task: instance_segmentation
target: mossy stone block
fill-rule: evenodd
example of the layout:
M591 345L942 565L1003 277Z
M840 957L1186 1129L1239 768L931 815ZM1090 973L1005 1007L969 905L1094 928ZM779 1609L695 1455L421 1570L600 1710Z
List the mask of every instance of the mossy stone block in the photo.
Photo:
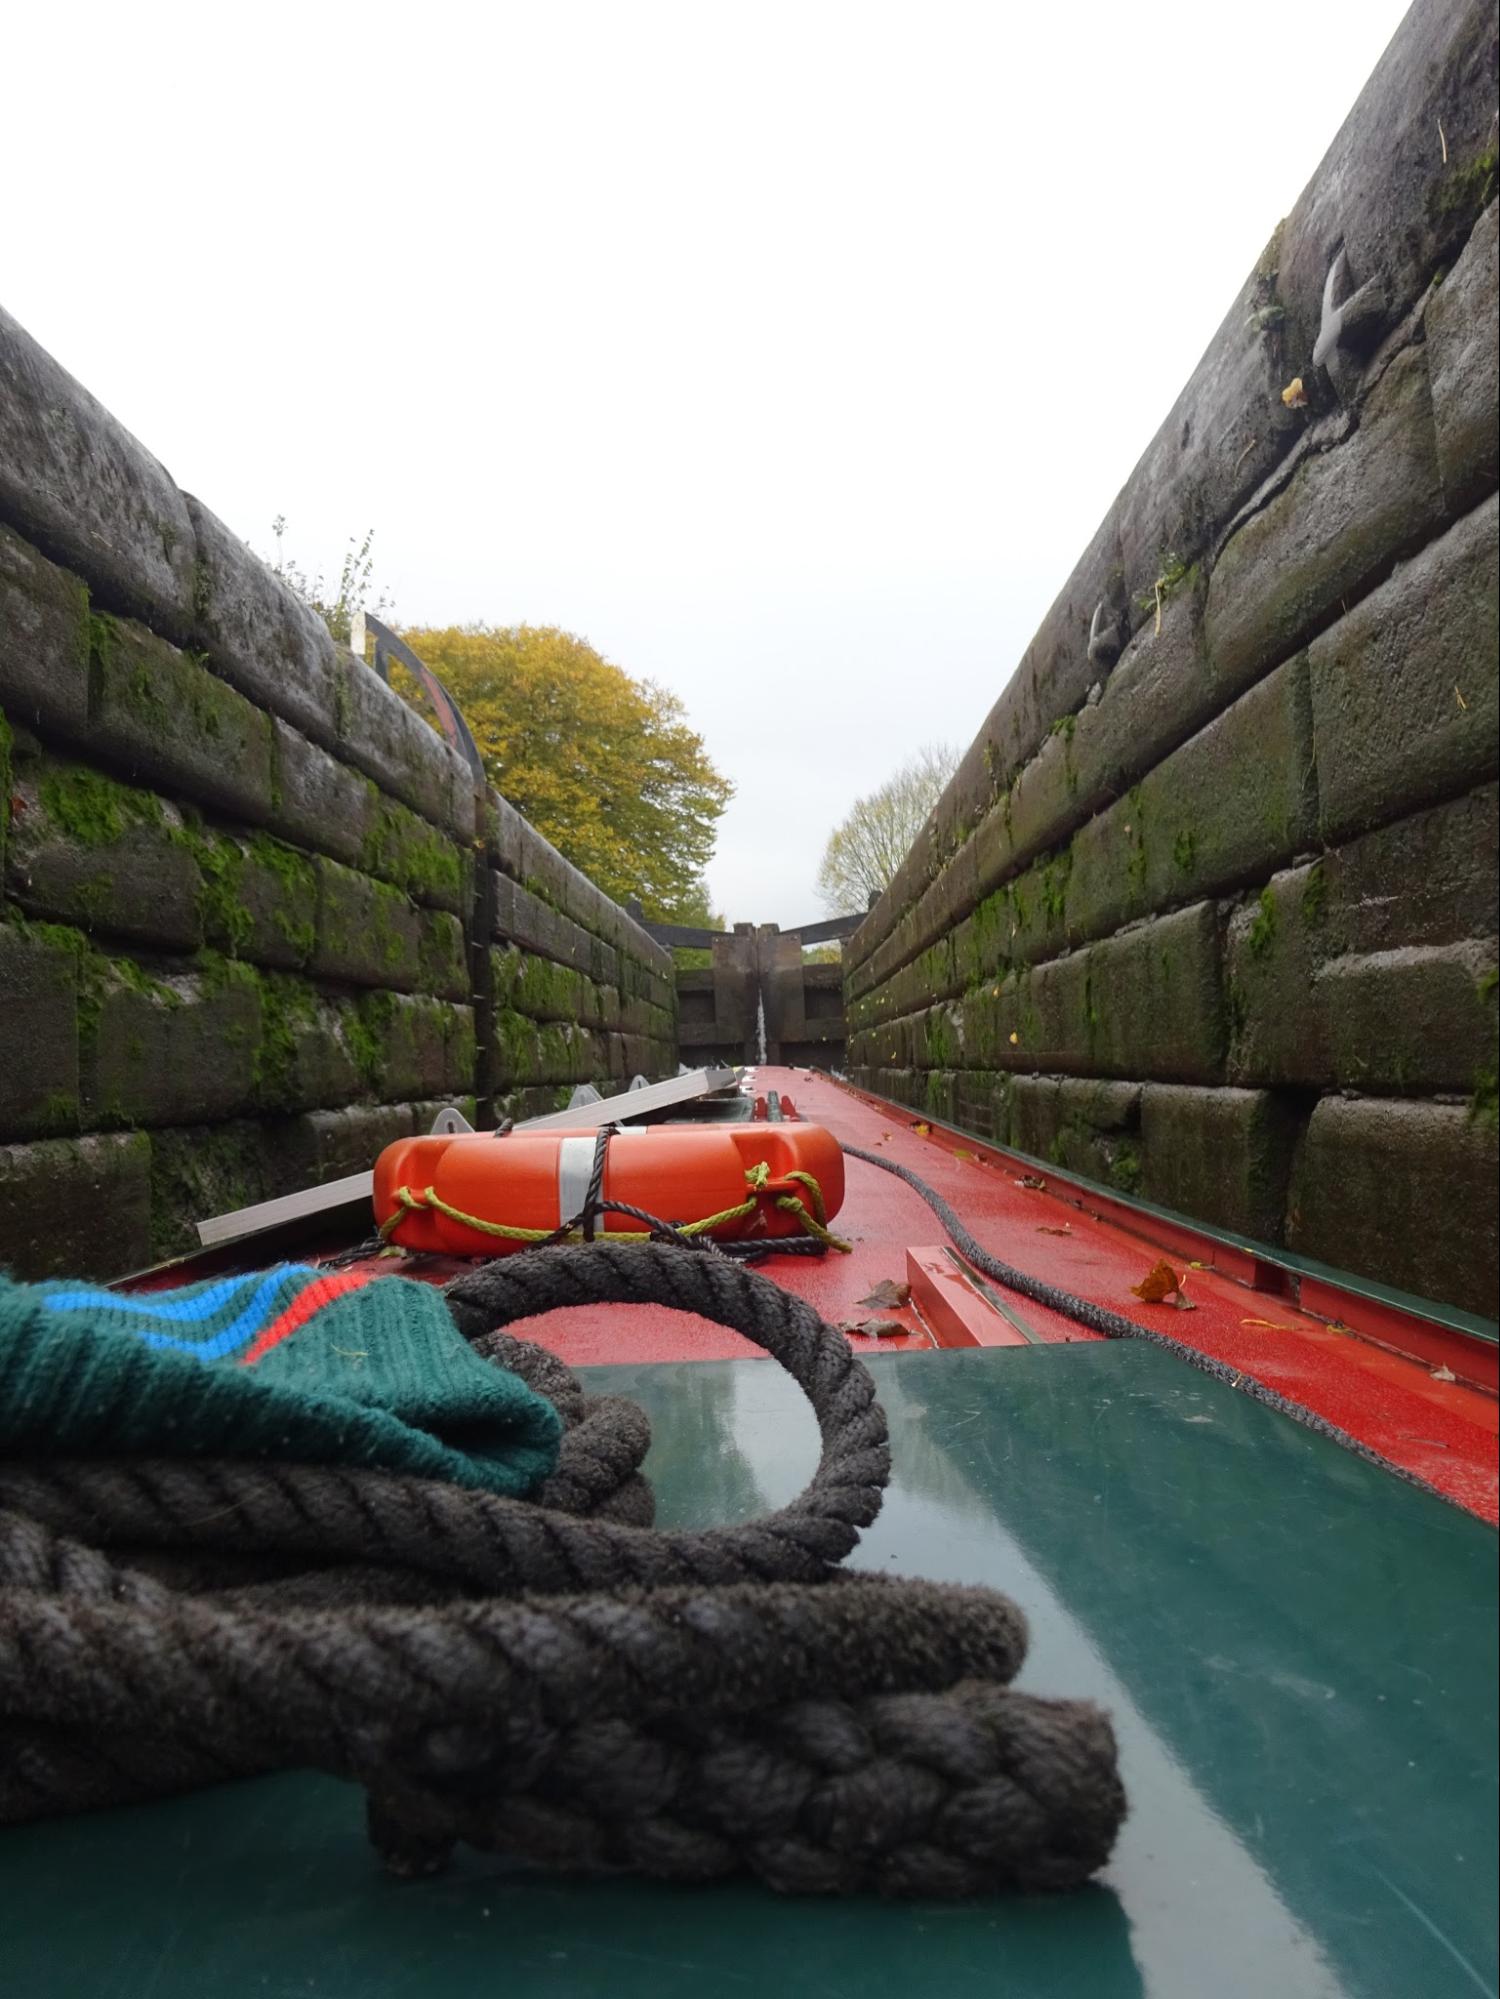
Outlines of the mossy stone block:
M1497 302L1500 298L1500 204L1492 201L1481 215L1460 258L1428 300L1425 322L1440 473L1448 505L1455 513L1472 506L1495 487L1500 474L1500 351L1496 338Z
M1500 499L1493 495L1393 575L1309 648L1313 718L1318 763L1321 831L1325 841L1336 841L1465 790L1495 775L1500 717L1496 663L1500 642Z
M267 821L272 830L291 842L349 864L359 863L372 838L379 796L376 786L278 717L272 717L273 766L271 810ZM384 838L381 849L399 851L399 842Z
M1343 1087L1405 1095L1447 1092L1467 1094L1483 1088L1482 1078L1494 1075L1496 947L1494 938L1447 945L1402 947L1391 951L1333 959L1319 970L1317 1001L1329 1025L1333 1057L1333 1080Z
M1391 1098L1329 1096L1315 1105L1294 1174L1287 1241L1299 1253L1493 1320L1497 1315L1497 1256L1500 1210L1494 1128L1462 1106Z
M186 641L192 614L196 549L192 522L184 498L159 462L7 314L0 309L0 510L19 530L75 570L107 606L150 618L167 635Z
M119 1133L19 1145L0 1145L0 1265L16 1278L30 1282L61 1276L108 1280L146 1266L151 1260L150 1139L143 1133Z
M11 820L5 879L8 893L28 914L75 925L84 933L190 953L201 940L199 905L203 884L179 811L158 797L83 766L42 759L30 760L18 770L10 792Z
M257 826L268 820L272 796L271 719L199 662L141 626L128 621L96 617L92 622L92 701L89 734L90 750L129 779L147 781Z
M360 869L402 889L422 904L460 913L467 905L470 881L467 858L449 837L397 801L372 792L366 832L359 856Z
M316 941L310 966L315 975L343 983L413 991L421 982L421 924L418 910L400 890L321 856L315 863L318 881Z
M197 1223L278 1196L303 1184L280 1146L278 1128L254 1119L236 1119L221 1123L153 1131L150 1141L152 1260L184 1254L199 1247Z
M1285 488L1233 534L1219 555L1210 578L1205 615L1207 645L1216 671L1228 684L1243 685L1306 645L1345 603L1352 604L1375 584L1394 561L1420 548L1442 522L1443 501L1424 348L1415 345L1398 353L1365 403L1358 426L1331 448L1303 458Z
M469 999L471 982L464 929L456 917L445 911L418 910L418 983L420 991L444 999L463 1001Z
M334 650L338 677L340 751L343 758L374 780L384 794L395 797L449 834L473 837L473 809L469 787L455 791L455 753L402 696L365 663L340 645ZM455 795L466 801L464 817L455 818Z
M1236 1089L1208 1089L1147 1085L1141 1095L1141 1190L1150 1200L1204 1222L1269 1243L1281 1242L1294 1152L1303 1125L1296 1105L1272 1092Z
M1061 1061L1049 1066L1134 1078L1209 1083L1223 1078L1226 1049L1226 1025L1220 961L1218 912L1215 904L1203 903L1102 942L1090 952L1089 1014L1092 1062Z
M87 730L89 634L88 592L77 578L52 564L9 529L0 524L0 705L14 720L67 741L81 741Z
M335 645L322 620L234 534L194 497L186 496L196 546L193 585L193 644L205 651L216 672L240 690L266 717L276 714L328 749L337 749L342 685Z
M212 976L169 969L151 972L130 959L95 957L87 972L86 1013L80 1035L79 1060L83 1122L94 1127L175 1125L231 1116L254 1102L261 1029L260 982L250 968L226 963Z
M0 1137L15 1138L78 1130L80 1121L78 1037L80 967L87 953L83 940L74 930L0 922Z

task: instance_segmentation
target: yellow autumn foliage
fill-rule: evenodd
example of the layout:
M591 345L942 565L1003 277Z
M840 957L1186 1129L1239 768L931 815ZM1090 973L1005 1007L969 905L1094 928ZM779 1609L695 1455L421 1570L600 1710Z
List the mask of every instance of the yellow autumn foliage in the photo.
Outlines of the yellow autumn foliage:
M676 695L648 680L635 680L580 638L552 626L408 628L402 636L448 687L468 722L495 786L560 852L620 903L637 895L648 920L705 921L703 873L713 852L717 823L734 789L713 764Z

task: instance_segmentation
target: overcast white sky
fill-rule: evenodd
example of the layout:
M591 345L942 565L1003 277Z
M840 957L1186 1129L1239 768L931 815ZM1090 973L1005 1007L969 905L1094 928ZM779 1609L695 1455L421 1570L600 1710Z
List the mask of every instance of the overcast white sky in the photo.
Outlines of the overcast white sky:
M709 882L727 918L795 923L818 913L812 878L826 835L851 804L927 739L968 743L1095 527L1348 110L1405 10L1398 0L1050 6L807 0L798 5L557 4L75 6L11 9L2 46L10 192L0 236L0 294L9 310L234 529L264 551L277 513L303 566L336 568L346 538L369 527L398 622L555 623L585 636L617 665L675 688L737 791Z

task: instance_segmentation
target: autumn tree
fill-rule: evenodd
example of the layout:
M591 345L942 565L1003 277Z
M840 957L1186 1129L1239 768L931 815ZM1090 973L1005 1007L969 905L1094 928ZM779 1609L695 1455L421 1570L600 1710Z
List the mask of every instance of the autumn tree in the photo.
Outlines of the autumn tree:
M448 687L469 724L495 787L568 859L618 902L637 896L647 920L701 922L708 908L703 876L733 787L711 763L702 739L687 723L681 699L650 680L634 680L582 639L553 627L481 625L409 629L402 636Z
M857 800L849 814L830 835L816 877L817 894L831 914L862 914L888 885L916 839L958 763L958 752L947 744L926 745L877 790Z

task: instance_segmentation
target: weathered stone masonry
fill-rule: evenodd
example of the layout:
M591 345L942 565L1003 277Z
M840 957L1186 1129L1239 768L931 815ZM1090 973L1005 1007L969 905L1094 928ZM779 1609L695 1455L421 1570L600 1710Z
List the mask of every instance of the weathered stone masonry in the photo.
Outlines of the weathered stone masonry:
M517 1116L560 1105L575 1084L664 1075L676 1066L676 1003L669 957L492 791L479 809L468 768L364 663L333 642L319 620L8 318L0 313L0 1263L19 1274L116 1273L191 1245L198 1217L362 1169L386 1141L424 1127L443 1100Z
M845 949L851 1073L871 1088L1085 1174L1222 1226L1491 1317L1496 1313L1497 244L1494 7L1462 0L1420 0L1044 622L892 887ZM1300 376L1306 405L1282 400Z

